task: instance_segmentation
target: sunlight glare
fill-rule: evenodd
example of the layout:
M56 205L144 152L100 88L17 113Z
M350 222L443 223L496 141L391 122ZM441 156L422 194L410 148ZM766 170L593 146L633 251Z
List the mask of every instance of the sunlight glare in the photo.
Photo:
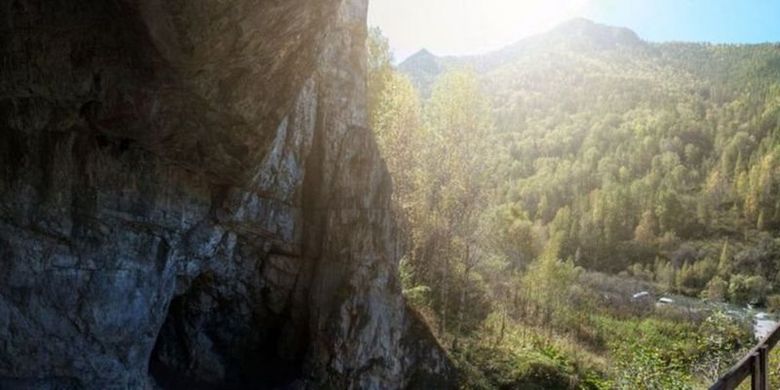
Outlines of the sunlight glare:
M471 54L497 49L527 36L545 31L557 24L576 16L586 7L589 0L371 0L369 14L369 25L381 25L387 35L393 37L394 45L403 51L395 54L398 60L412 53L402 52L407 48L427 48L440 55Z

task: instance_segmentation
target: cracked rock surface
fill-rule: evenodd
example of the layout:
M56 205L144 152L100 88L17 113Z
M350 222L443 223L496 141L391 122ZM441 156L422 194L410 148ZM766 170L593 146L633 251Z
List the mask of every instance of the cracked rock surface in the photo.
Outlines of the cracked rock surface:
M451 385L452 367L423 324L405 306L398 283L395 224L389 207L391 183L366 120L364 35L367 0L237 0L215 1L151 0L8 0L0 8L0 389L289 388L443 388Z

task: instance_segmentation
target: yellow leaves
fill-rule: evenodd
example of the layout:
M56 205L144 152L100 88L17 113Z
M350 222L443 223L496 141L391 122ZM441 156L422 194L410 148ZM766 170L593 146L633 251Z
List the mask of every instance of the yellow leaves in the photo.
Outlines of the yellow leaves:
M705 185L705 188L708 193L713 194L722 191L725 181L721 174L719 170L715 169L709 175Z
M737 176L735 183L735 187L737 194L743 199L743 211L745 216L750 220L755 222L760 219L766 218L765 211L772 212L777 194L772 191L776 188L777 172L777 158L774 153L769 153L762 158L759 162L753 165L749 170L743 171ZM759 221L758 225L764 225L764 221Z
M563 235L559 233L552 236L548 241L540 256L532 263L527 272L523 277L523 284L528 290L531 298L543 305L554 307L560 306L566 301L572 286L576 285L579 269L570 261L562 261L560 257Z
M427 110L427 118L434 132L443 138L453 138L457 141L467 142L472 141L478 141L478 137L486 135L489 131L491 126L490 113L488 103L479 86L477 78L473 71L465 70L455 70L442 74L434 86L432 95Z
M648 210L643 213L640 222L637 226L634 233L634 240L641 243L649 245L654 244L657 238L656 236L657 224L654 213Z

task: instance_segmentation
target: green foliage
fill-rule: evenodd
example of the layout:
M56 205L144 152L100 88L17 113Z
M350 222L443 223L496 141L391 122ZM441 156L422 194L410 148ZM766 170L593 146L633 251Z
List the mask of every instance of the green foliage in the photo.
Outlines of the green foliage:
M705 298L711 301L716 302L721 302L725 300L727 296L729 285L726 281L719 276L716 276L708 282L707 287L705 291Z
M708 257L704 259L690 264L686 262L677 273L676 278L677 287L682 291L689 292L690 295L696 295L696 292L700 291L705 288L712 279L717 274L717 263Z
M383 36L381 30L377 28L370 28L366 44L368 63L368 111L371 118L372 125L375 125L376 118L375 117L380 111L379 105L383 102L383 96L386 92L390 79L394 73L392 65L392 56L387 38Z
M401 259L399 266L399 274L403 290L403 294L409 303L416 307L423 307L428 305L430 301L430 297L431 289L427 286L415 284L414 272L410 264L409 259L405 257L406 258Z
M441 76L433 88L432 96L424 107L420 103L417 92L407 78L389 67L390 56L387 43L377 30L372 30L369 39L369 103L371 123L379 141L379 145L394 180L394 205L401 218L407 250L405 267L411 270L405 278L406 297L414 303L430 306L438 312L440 335L452 330L458 336L474 328L490 309L489 294L484 276L496 257L476 244L493 233L484 231L483 222L490 185L492 163L487 157L492 126L488 105L473 73L466 71L453 71Z
M687 322L653 319L626 322L622 323L607 319L602 326L609 326L614 338L611 344L618 364L615 375L617 388L666 389L677 389L698 388L711 383L741 355L752 344L752 336L748 327L723 314L716 311L699 324Z
M670 291L674 290L677 280L676 274L677 272L676 268L669 262L658 258L657 257L654 263L655 277L655 281L666 290Z
M729 287L729 296L733 302L741 304L754 304L761 303L765 297L768 290L768 283L764 277L760 276L750 276L742 274L736 274L731 277Z
M529 328L497 313L492 313L484 322L478 333L460 349L453 351L453 356L462 376L462 388L471 389L610 389L612 384L606 378L602 361L570 340L551 337L538 329ZM501 332L501 340L497 338Z
M562 233L554 235L548 242L544 250L538 259L532 263L522 279L522 285L524 289L524 299L534 306L534 311L541 314L547 322L554 321L567 321L570 316L567 304L570 300L578 277L579 269L570 261L562 261L559 257L562 241Z
M479 84L485 86L498 141L490 155L500 160L501 196L491 202L521 211L525 233L538 224L552 232L565 233L560 258L572 257L579 266L616 273L636 264L650 265L656 256L665 257L686 241L708 239L714 242L740 238L748 243L757 231L776 232L780 225L780 124L780 66L780 53L770 45L649 44L635 40L617 48L593 45L606 27L592 25L574 39L562 32L538 38L542 43L523 45L522 56L510 50L479 59L436 59L445 70L474 64ZM668 285L697 295L707 284L698 268L696 278L684 271L680 283L669 281ZM712 253L711 258L721 260L718 273L725 281L731 273L729 260ZM528 260L528 250L518 251L510 246L506 256ZM673 260L675 274L685 265ZM416 79L415 66L403 67ZM566 222L554 221L564 209ZM705 258L690 259L690 269ZM774 273L768 273L768 282L776 282ZM769 269L780 269L780 260Z
M773 238L780 229L780 87L780 52L763 45L650 44L631 38L611 46L585 33L570 38L555 34L512 50L475 61L435 58L427 52L415 57L408 76L393 70L388 45L377 29L369 33L369 116L394 183L393 198L404 242L401 275L406 300L423 310L460 368L464 388L638 388L681 389L703 387L723 370L750 342L746 329L720 313L693 313L632 300L633 293L644 290L680 293L716 301L779 305L774 285L780 286L780 240ZM421 85L426 97L422 99L414 86Z
M652 211L645 211L642 215L641 219L634 232L634 240L650 245L656 242L657 227L656 218Z
M667 356L665 348L648 345L643 341L638 342L632 342L627 346L619 350L617 361L618 365L618 375L616 381L618 388L665 389L692 389L690 375L677 356Z
M739 323L724 313L716 312L711 315L701 324L697 333L697 343L696 348L698 357L694 362L694 372L698 373L709 383L715 382L725 370L735 363L735 357L754 342L749 327Z
M733 262L731 254L730 254L728 241L725 241L722 248L718 265L718 275L722 277L728 277L733 271Z
M780 294L772 294L767 297L767 308L772 312L776 312L780 311Z

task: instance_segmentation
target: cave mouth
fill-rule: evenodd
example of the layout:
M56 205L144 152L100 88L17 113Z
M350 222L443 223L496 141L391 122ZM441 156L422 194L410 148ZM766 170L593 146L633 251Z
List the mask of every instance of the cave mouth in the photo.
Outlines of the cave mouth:
M226 297L216 290L211 277L198 277L184 294L174 297L169 305L165 320L158 334L149 361L149 374L159 388L176 390L181 389L209 390L224 389L273 389L290 387L304 376L303 368L306 343L306 332L294 331L301 328L290 324L289 310L281 315L272 313L260 305L247 313L245 301L234 296Z

